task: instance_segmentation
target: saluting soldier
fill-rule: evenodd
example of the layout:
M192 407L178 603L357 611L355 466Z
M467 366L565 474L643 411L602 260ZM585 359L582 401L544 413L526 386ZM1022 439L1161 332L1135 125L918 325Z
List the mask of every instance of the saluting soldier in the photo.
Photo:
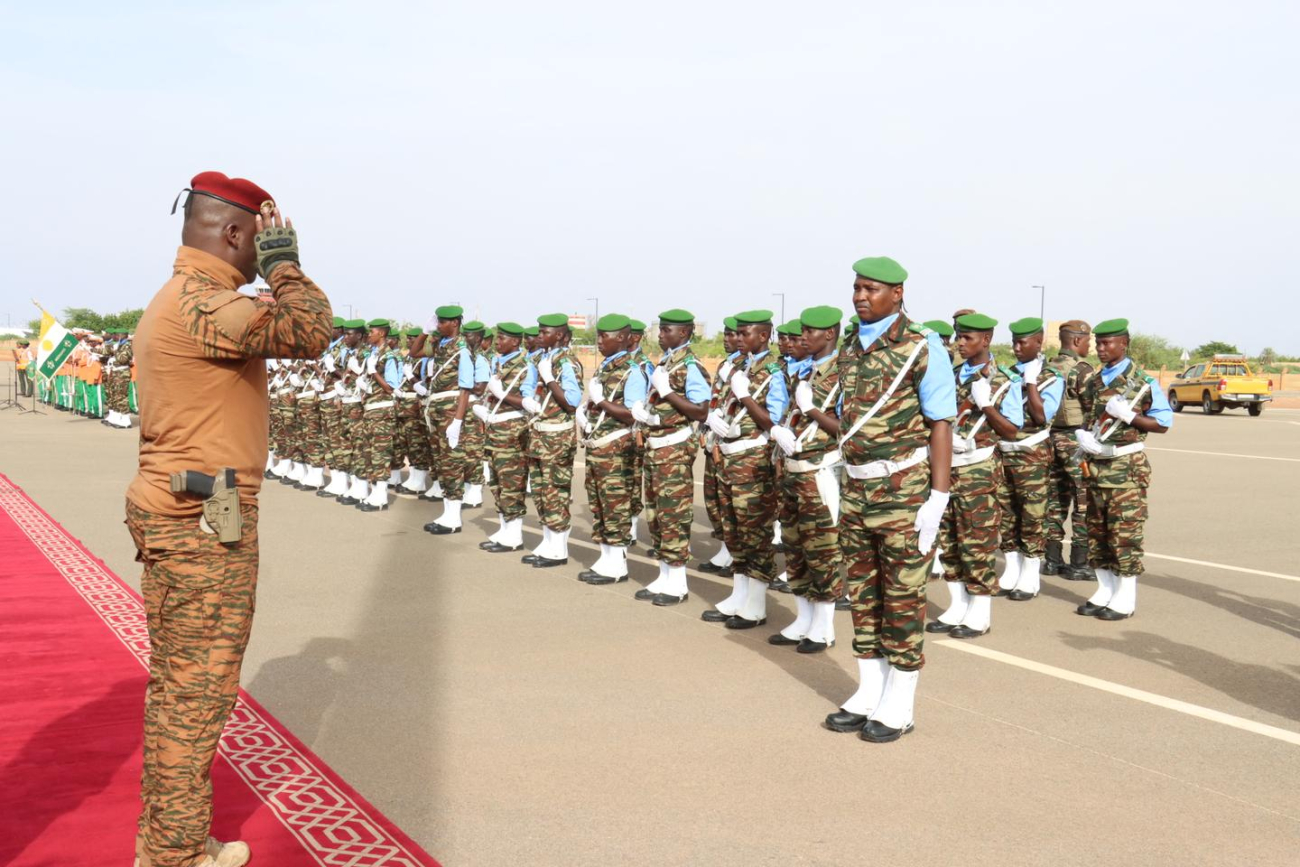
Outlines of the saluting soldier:
M425 399L425 415L428 425L433 474L443 496L443 512L436 520L425 525L424 529L434 535L461 533L465 482L468 477L468 459L461 442L465 418L469 414L470 398L475 387L475 367L473 357L462 334L463 308L457 305L445 305L437 308L425 328L426 333L415 338L410 350L411 357L429 356L428 395Z
M1126 355L1129 343L1129 321L1121 318L1104 321L1094 328L1101 368L1084 383L1085 427L1076 432L1089 492L1088 515L1090 564L1097 575L1098 588L1091 598L1077 608L1077 613L1110 622L1130 618L1135 612L1138 577L1143 573L1144 528L1147 517L1147 494L1152 472L1144 451L1146 435L1167 433L1174 417L1162 387Z
M985 635L991 628L991 605L995 590L995 556L998 544L999 506L997 497L1002 460L997 443L1015 438L1023 422L1020 384L992 359L989 348L997 321L983 314L971 313L957 317L955 348L964 361L953 368L958 406L953 429L949 501L935 546L942 552L942 573L950 594L950 606L924 629L930 633L946 633L955 638L968 639Z
M800 318L800 343L809 357L794 359L799 373L793 384L795 407L787 424L773 427L770 435L784 454L780 484L781 510L786 519L782 527L789 584L796 601L796 621L767 639L772 645L794 645L799 653L822 652L835 644L834 615L836 600L843 595L839 572L841 557L838 532L840 451L836 448L839 431L838 405L840 396L838 350L842 310L822 305L804 310Z
M1060 575L1070 580L1091 580L1094 576L1088 564L1087 490L1080 464L1070 460L1078 447L1073 432L1084 425L1084 409L1082 397L1083 384L1094 370L1086 358L1090 355L1091 327L1081 320L1070 320L1059 328L1060 351L1051 361L1052 366L1063 374L1065 381L1064 392L1059 409L1052 420L1051 442L1053 454L1050 475L1048 506L1045 520L1047 541L1045 558L1041 573L1045 575ZM1069 565L1064 562L1063 544L1067 519L1071 525Z
M705 460L703 490L706 513L710 523L712 537L720 542L720 547L713 557L699 565L699 571L731 578L733 559L726 544L723 524L724 518L719 481L720 461L715 459L713 441L717 436L709 431L705 436ZM723 347L726 354L712 382L708 409L712 411L719 409L729 390L729 379L741 354L735 316L724 317Z
M528 424L521 402L527 396L522 387L529 368L526 353L521 347L525 329L515 322L500 322L497 326L496 352L487 385L488 398L472 410L486 425L486 452L491 468L489 483L500 524L499 530L478 546L491 553L518 551L523 547L522 524L525 513L528 467L526 440Z
M840 447L847 475L841 494L840 536L854 626L853 650L859 665L860 689L823 723L834 731L859 731L864 741L891 742L912 729L915 691L922 665L927 563L949 499L953 420L956 414L955 388L947 353L938 337L913 323L903 310L905 270L889 257L870 257L854 263L853 303L860 319L853 352L841 369Z

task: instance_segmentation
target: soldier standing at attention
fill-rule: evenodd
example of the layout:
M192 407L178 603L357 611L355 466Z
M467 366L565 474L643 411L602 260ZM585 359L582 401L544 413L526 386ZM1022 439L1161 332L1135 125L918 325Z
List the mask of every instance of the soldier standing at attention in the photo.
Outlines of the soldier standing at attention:
M400 388L402 377L400 356L388 346L391 327L388 319L374 319L368 322L370 353L366 360L361 425L353 433L363 454L362 469L357 472L363 482L358 490L357 510L365 512L385 510L389 507L387 492L391 469L394 432L396 424L396 406L393 394Z
M802 312L800 344L809 356L793 388L795 408L787 425L774 427L770 434L784 455L780 489L782 506L785 555L791 589L796 598L796 621L767 639L770 645L796 645L799 653L813 653L825 650L835 644L834 621L835 601L843 595L839 572L841 557L838 532L840 454L835 444L838 436L839 369L837 360L842 312L835 307L811 307Z
M223 844L209 837L212 815L210 769L221 733L238 693L241 665L251 627L258 568L258 498L267 446L267 357L313 358L328 346L332 315L328 299L299 267L296 234L265 191L248 181L206 171L192 180L174 273L146 308L136 333L141 431L138 473L127 490L126 521L144 568L141 585L150 639L150 671L145 704L141 816L138 823L137 854L145 867L240 867L250 859L244 843ZM171 491L170 473L184 471L217 472L233 468L240 498L241 536L225 544L201 525L202 498ZM236 291L260 273L269 284L276 303L261 303Z
M671 309L660 313L658 339L662 353L649 375L650 391L632 407L632 415L645 429L647 492L651 546L659 561L659 575L651 584L634 594L637 599L648 600L661 607L676 605L689 597L686 572L693 515L694 489L693 466L698 445L695 423L705 417L710 383L691 346L695 325L694 314L682 309Z
M597 347L603 359L587 386L588 404L576 414L586 451L585 487L593 518L593 540L600 545L601 555L592 568L579 573L579 579L598 586L627 580L627 550L631 540L631 487L640 480L634 474L636 469L632 406L645 401L646 383L644 372L628 351L631 335L628 318L620 314L608 314L597 322Z
M524 377L523 394L540 393L541 397L524 397L521 407L530 414L530 437L528 445L529 475L543 534L542 543L521 561L540 568L562 565L568 561L568 541L571 525L571 488L576 445L574 413L583 399L583 369L570 350L571 333L566 314L554 313L538 317L542 354Z
M1015 438L1023 421L1019 382L1013 381L990 356L990 344L997 321L973 312L958 317L956 347L964 362L954 368L958 409L953 427L950 500L942 521L936 547L943 552L943 573L950 595L950 605L937 620L926 625L926 633L947 633L962 640L982 636L991 629L991 604L995 589L994 567L998 541L999 511L997 492L1002 470L998 442Z
M1086 359L1090 353L1091 330L1088 324L1080 320L1072 320L1062 325L1059 330L1060 352L1050 361L1053 368L1061 372L1065 379L1064 395L1057 413L1053 418L1051 440L1053 455L1046 522L1046 555L1041 574L1060 575L1070 580L1091 580L1094 576L1088 564L1087 489L1080 465L1070 460L1077 449L1073 431L1083 426L1084 412L1081 387L1093 371ZM1067 518L1071 523L1070 562L1064 564L1064 529Z
M722 543L719 550L711 559L700 564L699 571L724 577L731 577L733 559L726 545L723 528L723 511L720 500L718 473L721 463L715 459L713 446L708 441L716 436L710 433L706 435L703 491L706 513L710 523L712 537ZM729 378L741 354L739 347L737 324L734 316L724 317L723 348L726 354L712 382L708 409L712 411L719 408L729 389Z
M1042 319L1031 317L1018 320L1010 325L1017 362L1014 367L1021 379L1022 423L1016 436L999 441L1003 471L999 480L998 498L1001 512L1000 525L1001 547L1008 565L998 583L1012 601L1027 601L1036 597L1040 589L1040 571L1045 551L1045 518L1049 493L1049 477L1052 454L1050 441L1051 423L1059 407L1064 390L1064 379L1057 370L1045 366L1041 354L1044 333Z
M435 535L460 533L463 525L461 513L468 470L467 457L461 443L464 420L468 412L470 397L475 387L475 366L472 354L461 332L463 309L457 305L445 305L437 308L425 328L426 334L415 338L410 350L411 357L429 356L429 382L425 413L428 423L434 476L440 488L444 509L438 519L425 525L423 529ZM435 333L438 339L427 339Z
M418 326L404 330L405 345L401 357L403 379L401 388L394 394L397 405L397 425L394 443L393 474L389 480L395 494L408 497L416 497L428 487L429 439L422 414L421 388L428 394L421 382L425 359L412 358L409 351L412 342L424 332ZM400 471L405 464L409 464L409 475L404 483L400 478Z
M922 653L928 560L949 498L953 420L956 415L955 387L947 353L938 337L913 324L903 309L906 271L891 258L866 258L854 263L853 303L861 321L856 337L858 351L841 369L841 431L839 441L848 477L841 495L840 536L854 626L853 650L859 665L860 688L823 724L834 731L860 731L862 739L879 743L896 740L912 728L915 690L924 658Z
M1098 590L1076 612L1110 622L1129 618L1135 613L1138 576L1144 571L1143 556L1144 528L1147 517L1147 492L1152 472L1144 451L1146 435L1166 433L1173 424L1173 414L1163 389L1128 357L1129 331L1128 319L1110 319L1094 327L1101 368L1086 381L1083 394L1086 427L1076 431L1089 493L1088 516L1090 564L1097 574Z
M467 464L463 508L481 508L483 501L482 490L485 479L484 469L485 449L485 427L476 412L473 419L467 419L464 429L462 446ZM475 384L470 396L471 407L476 406L484 396L491 373L488 359L482 350L485 338L486 326L482 322L475 320L465 324L461 330L473 358L475 371Z
M525 512L528 467L526 450L527 420L521 404L526 395L521 388L529 369L525 353L520 347L524 334L524 328L513 322L502 322L497 325L497 349L487 386L488 400L475 406L474 412L486 425L486 452L491 466L490 485L500 524L499 530L478 546L482 549L494 553L517 551L523 548L522 525Z
M634 455L634 479L631 490L631 546L636 546L638 538L638 526L641 515L646 512L644 491L648 483L648 472L645 466L646 448L645 435L640 425L634 425L633 437L636 444ZM629 319L630 337L629 353L632 357L632 361L640 367L647 381L653 370L653 363L644 350L642 345L647 323L634 319ZM652 511L647 513L647 523L653 516Z
M793 395L797 382L804 378L812 366L808 351L803 339L803 333L800 319L796 318L788 321L777 328L778 338L778 349L786 365L786 394ZM786 510L792 504L782 496L785 463L773 448L773 462L778 503L777 518L774 524L773 547L779 554L786 551L784 527L791 525L797 520L797 515ZM769 588L780 592L792 593L787 570L783 570Z

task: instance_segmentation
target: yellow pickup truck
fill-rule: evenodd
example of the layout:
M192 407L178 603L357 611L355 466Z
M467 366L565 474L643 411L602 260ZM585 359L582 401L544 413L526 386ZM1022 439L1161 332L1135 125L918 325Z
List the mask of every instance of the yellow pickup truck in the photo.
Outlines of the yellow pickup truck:
M1253 375L1245 355L1215 355L1210 361L1193 365L1172 381L1168 393L1169 402L1174 412L1181 412L1185 405L1200 404L1205 414L1219 414L1226 408L1247 408L1251 416L1259 416L1263 411L1265 404L1272 400L1273 381L1269 379Z

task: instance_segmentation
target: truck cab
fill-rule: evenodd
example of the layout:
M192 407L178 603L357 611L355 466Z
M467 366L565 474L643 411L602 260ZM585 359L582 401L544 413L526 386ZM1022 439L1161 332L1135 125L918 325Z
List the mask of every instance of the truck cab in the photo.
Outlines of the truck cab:
M1219 414L1225 409L1246 408L1251 416L1260 416L1266 403L1272 400L1273 380L1253 375L1245 355L1215 355L1210 361L1194 364L1173 380L1169 387L1168 396L1171 409L1180 413L1185 405L1200 404L1205 414Z

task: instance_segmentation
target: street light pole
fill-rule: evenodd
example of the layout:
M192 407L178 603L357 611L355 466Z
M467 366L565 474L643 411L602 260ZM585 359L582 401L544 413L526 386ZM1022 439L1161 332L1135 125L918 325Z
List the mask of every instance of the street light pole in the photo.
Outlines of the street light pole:
M1040 319L1043 319L1045 315L1045 285L1034 285L1030 287L1040 289ZM1046 324L1044 319L1044 325Z
M773 297L779 296L781 300L780 311L780 322L777 324L783 324L785 321L784 311L785 297L785 293L772 293Z
M596 322L591 323L591 327L595 328L599 320L599 297L593 297L585 299L595 303L595 318Z

